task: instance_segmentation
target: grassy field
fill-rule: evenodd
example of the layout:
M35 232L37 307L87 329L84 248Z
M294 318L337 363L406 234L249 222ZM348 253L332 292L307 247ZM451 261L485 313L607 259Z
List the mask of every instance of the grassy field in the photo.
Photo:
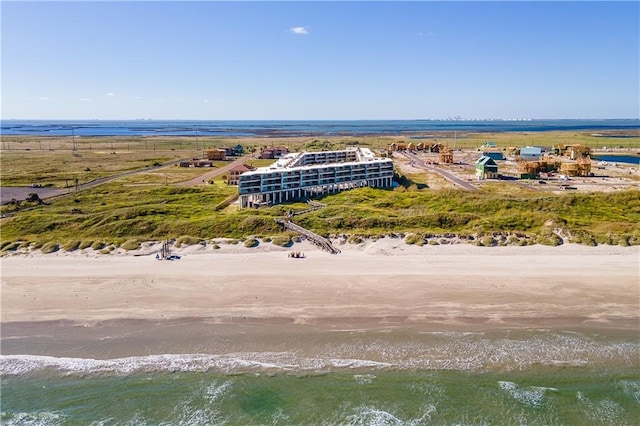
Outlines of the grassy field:
M327 236L342 234L372 236L392 233L449 234L480 237L495 234L529 236L531 241L552 244L557 243L552 231L561 233L573 241L585 244L640 244L640 194L635 190L593 194L571 193L558 195L527 191L514 185L496 184L474 193L448 189L430 189L440 178L424 174L406 175L405 186L395 190L358 189L322 198L328 207L295 218L301 225ZM257 209L240 209L226 203L238 190L218 179L212 184L189 188L176 188L173 184L205 173L207 169L171 167L133 175L41 205L26 202L2 207L3 217L0 238L3 251L25 246L69 248L127 244L132 247L136 241L170 239L190 236L196 240L223 237L239 239L249 236L272 236L285 234L273 220L291 209L304 209L307 205L300 203ZM55 148L49 151L48 143L34 138L2 138L2 186L31 184L35 182L63 186L76 177L83 181L200 154L189 138L138 138L117 140L112 151L109 139L83 138L75 151L60 144L70 144L68 139L51 140ZM595 147L605 139L589 135L546 132L538 134L503 134L481 135L483 139L461 138L456 143L470 142L471 146L493 140L500 146L525 144L546 145L553 143L584 143ZM340 138L326 139L293 138L267 141L269 145L287 144L292 150L337 149L350 145L364 145L383 148L399 137ZM207 140L200 138L199 146L237 145L238 140ZM241 140L251 150L267 144L265 140ZM640 148L638 137L619 139ZM271 160L250 160L254 166L268 165Z

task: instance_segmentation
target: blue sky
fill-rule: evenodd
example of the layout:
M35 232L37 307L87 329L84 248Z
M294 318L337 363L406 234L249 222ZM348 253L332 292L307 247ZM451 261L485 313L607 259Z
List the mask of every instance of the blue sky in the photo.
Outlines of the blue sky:
M255 119L435 119L459 116L472 119L493 118L638 118L640 106L640 4L634 2L101 2L2 2L2 119L206 119L210 120Z

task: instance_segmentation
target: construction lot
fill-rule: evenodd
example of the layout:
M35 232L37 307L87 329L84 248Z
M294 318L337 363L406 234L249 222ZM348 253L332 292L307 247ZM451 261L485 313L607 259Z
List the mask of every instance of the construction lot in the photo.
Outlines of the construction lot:
M630 189L640 189L640 168L636 165L625 163L601 162L593 159L588 176L567 176L560 172L543 173L541 177L529 179L519 179L522 167L514 156L506 156L504 160L496 160L499 170L499 179L489 179L479 180L476 175L475 162L483 153L476 149L461 149L453 151L453 162L448 164L441 163L439 153L419 152L413 152L414 155L429 164L430 168L449 172L483 190L490 190L507 185L533 190L556 193L561 193L567 191L590 192L607 192ZM424 184L433 189L446 188L453 188L457 186L435 172L422 168L410 158L397 151L391 155L397 168L404 174L412 179Z

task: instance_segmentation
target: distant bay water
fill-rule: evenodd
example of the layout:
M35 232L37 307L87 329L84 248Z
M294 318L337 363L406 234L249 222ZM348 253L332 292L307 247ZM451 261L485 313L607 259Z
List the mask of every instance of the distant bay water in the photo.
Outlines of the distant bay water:
M380 134L394 134L419 135L431 132L507 132L574 131L640 130L640 119L615 119L597 120L564 119L560 120L366 120L270 121L140 120L0 120L0 134L5 135L65 136L189 136L194 135L232 137L262 137L320 136L350 136Z

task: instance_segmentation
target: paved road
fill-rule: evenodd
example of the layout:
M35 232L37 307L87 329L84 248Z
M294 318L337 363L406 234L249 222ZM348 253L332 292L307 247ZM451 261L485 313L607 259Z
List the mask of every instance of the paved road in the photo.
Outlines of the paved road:
M436 173L440 175L455 185L465 190L470 191L476 191L480 189L450 172L426 163L425 161L414 154L409 152L403 152L404 155L412 160L414 166L420 168L424 169L428 171Z
M178 186L193 186L205 184L211 179L215 177L219 176L227 172L231 169L239 165L245 164L247 160L251 158L251 155L245 155L247 156L240 157L227 165L224 166L205 173L197 178L192 179L188 181L181 182L176 184Z

